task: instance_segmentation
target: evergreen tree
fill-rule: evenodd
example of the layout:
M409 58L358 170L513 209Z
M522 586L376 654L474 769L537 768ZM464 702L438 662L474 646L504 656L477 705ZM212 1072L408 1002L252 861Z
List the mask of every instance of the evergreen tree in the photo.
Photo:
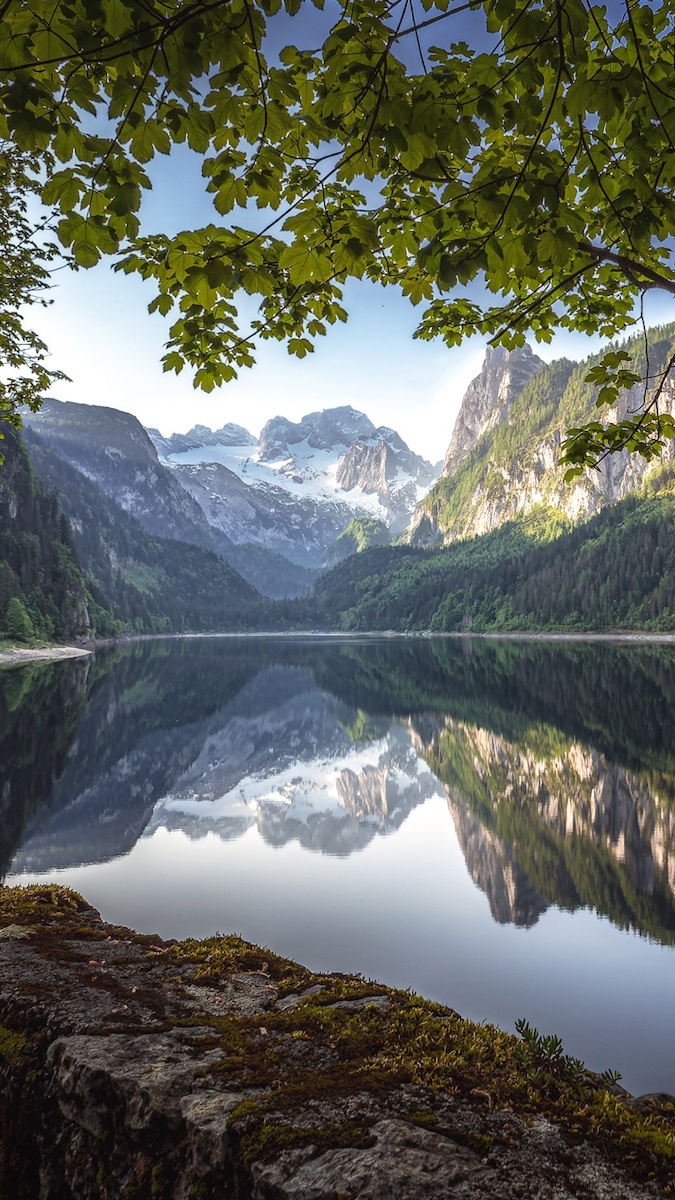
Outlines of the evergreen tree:
M35 636L32 622L24 605L17 596L10 598L7 608L4 621L7 636L12 640L24 642L31 642Z

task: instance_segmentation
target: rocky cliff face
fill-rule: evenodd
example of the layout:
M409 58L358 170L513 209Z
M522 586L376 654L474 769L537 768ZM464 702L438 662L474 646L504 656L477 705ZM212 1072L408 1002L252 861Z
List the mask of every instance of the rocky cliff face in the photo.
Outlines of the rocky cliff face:
M488 347L480 374L469 385L462 401L442 468L441 477L447 477L457 470L481 436L498 426L507 418L512 401L522 392L524 386L545 363L534 354L529 345L509 351L500 346Z
M366 415L347 406L307 414L299 423L278 416L266 424L256 445L251 444L250 436L235 446L232 431L226 438L210 433L185 449L170 449L181 444L178 434L171 439L152 437L175 477L199 504L208 522L236 543L249 542L271 549L306 567L317 569L324 563L329 549L352 520L380 520L396 535L406 528L413 508L435 480L436 468L411 451L395 431L385 426L376 428Z
M463 536L486 533L538 506L555 509L576 523L596 514L604 508L642 489L650 479L674 461L675 451L672 442L666 444L660 461L650 463L639 456L622 451L605 459L598 467L571 483L565 484L558 462L564 429L551 429L535 444L525 445L508 466L501 464L485 476L485 486L476 488L462 525ZM642 386L638 385L623 397L621 404L607 414L608 419L619 420L639 410L642 402ZM675 413L675 385L667 385L663 395L662 412ZM429 514L433 522L436 515L432 510Z
M388 514L388 524L392 534L396 535L404 529L421 492L431 486L436 476L434 467L419 456L412 453L395 432L383 429L376 431L377 439L355 441L340 458L336 474L336 482L346 493L358 487L367 495L374 495Z
M489 350L482 373L468 388L446 458L441 479L414 512L410 536L416 544L433 546L488 532L536 507L552 508L576 523L642 488L672 466L675 451L672 442L667 443L661 459L651 462L623 451L608 457L595 469L567 484L558 465L561 443L569 427L597 418L596 390L584 381L594 358L578 365L566 361L545 365L524 347L512 368L503 354ZM622 394L615 408L602 411L602 420L618 421L641 410L645 399L643 382ZM669 359L673 340L668 330L653 339L650 351L650 372L656 375ZM675 379L671 376L664 386L660 402L661 411L675 413ZM642 346L636 339L627 346L639 361Z

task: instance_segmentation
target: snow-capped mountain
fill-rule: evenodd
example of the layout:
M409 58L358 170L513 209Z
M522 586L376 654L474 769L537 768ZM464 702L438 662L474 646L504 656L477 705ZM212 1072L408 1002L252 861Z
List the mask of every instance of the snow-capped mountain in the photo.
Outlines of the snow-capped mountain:
M310 413L297 423L278 416L265 425L258 440L239 426L227 425L214 433L198 425L187 433L166 438L153 429L148 431L161 458L171 467L180 483L196 499L209 523L237 543L258 543L308 567L320 567L329 548L353 518L376 518L384 522L394 535L405 529L414 508L433 484L437 471L429 462L412 452L395 431L385 426L375 427L368 417L348 406Z
M22 414L24 422L49 447L131 515L153 536L183 541L214 551L262 593L277 598L306 594L315 575L288 558L273 554L261 544L249 545L245 537L228 538L223 529L207 520L200 506L159 456L154 441L165 455L175 447L184 452L189 446L210 443L217 449L230 445L245 447L247 438L249 454L256 444L255 439L239 426L229 425L213 433L204 427L197 427L188 435L174 435L173 439L164 439L154 430L152 440L137 418L119 410L46 398L39 412Z
M154 429L147 430L158 451L165 457L170 454L182 453L188 450L203 446L256 445L256 438L241 426L229 423L214 431L203 425L196 425L186 434L173 434L165 439L158 430Z

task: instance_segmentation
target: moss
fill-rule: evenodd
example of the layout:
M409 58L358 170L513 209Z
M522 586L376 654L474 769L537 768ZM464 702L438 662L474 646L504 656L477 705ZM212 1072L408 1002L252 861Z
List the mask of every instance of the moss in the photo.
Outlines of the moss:
M0 1059L12 1068L17 1067L25 1058L28 1046L28 1038L23 1034L10 1029L0 1024Z
M365 1147L373 1144L374 1139L369 1133L370 1121L357 1122L352 1120L309 1126L298 1126L286 1123L277 1123L263 1116L261 1123L250 1122L251 1128L240 1133L239 1154L242 1165L248 1166L253 1162L268 1159L283 1150L296 1149L311 1145L321 1150L336 1149L342 1147ZM241 1115L236 1109L234 1115L241 1121Z
M235 973L258 973L269 977L277 986L281 995L304 989L312 984L314 976L300 965L275 954L267 948L256 946L235 935L210 937L204 940L190 939L171 945L165 956L168 963L196 963L195 982L207 984L216 984L226 976Z
M2 1088L3 1101L0 1107L0 1200L33 1200L39 1189L39 1164L38 1135L41 1128L41 1108L43 1083L44 1039L39 1035L32 1038L0 1025L0 1081Z
M90 919L94 911L80 895L73 890L55 885L33 885L28 887L0 888L0 925L19 924L30 926L47 922L80 917L86 913Z
M328 1104L343 1096L365 1093L385 1098L408 1084L418 1085L432 1094L461 1096L463 1103L482 1111L486 1092L493 1108L510 1108L524 1116L547 1114L574 1137L581 1136L617 1155L637 1177L670 1178L675 1160L675 1129L671 1113L644 1115L613 1096L578 1063L562 1054L552 1060L536 1055L525 1064L522 1041L490 1025L473 1025L449 1010L403 993L393 993L389 1010L384 1013L371 1007L359 1012L329 1009L314 997L290 1011L265 1015L266 1036L257 1043L258 1086L262 1086L266 1070L268 1094L235 1110L236 1117L244 1119L246 1128L245 1153L250 1155L262 1146L266 1152L279 1148L281 1133L266 1132L280 1123L293 1146L314 1143L321 1132L297 1120L324 1101ZM299 1032L313 1045L321 1044L326 1056L319 1070L296 1069L275 1039ZM482 1157L491 1151L490 1135L479 1132L464 1135L452 1133ZM433 1122L433 1115L415 1112L407 1117L421 1124ZM277 1079L280 1061L284 1070L283 1083Z
M670 1178L672 1183L675 1172L675 1105L664 1105L659 1114L647 1114L636 1109L606 1089L600 1087L591 1098L584 1122L577 1129L583 1136L604 1144L605 1138L610 1134L616 1146L622 1153L628 1167L638 1175L651 1174L648 1163L651 1158L654 1174L658 1176L657 1159L671 1164Z
M435 1127L438 1123L438 1119L432 1112L416 1111L410 1114L410 1120L419 1125L430 1128Z
M273 982L281 998L293 993L299 993L320 983L325 987L325 995L317 999L327 1005L339 999L360 999L367 995L388 995L388 989L382 984L336 973L328 975L315 975L297 963L277 955L267 948L254 945L235 935L209 937L202 940L190 939L171 945L167 951L165 961L177 964L196 963L195 982L214 986L233 973L257 973Z
M174 1175L168 1163L163 1160L156 1163L152 1168L150 1174L150 1200L163 1200L171 1195L174 1182Z
M152 988L161 997L164 984L189 964L191 978L216 985L233 973L254 972L271 981L282 995L319 986L321 990L298 1000L292 1007L248 1016L210 1016L179 1011L175 1018L163 1015L161 1028L210 1027L193 1045L197 1056L217 1049L221 1057L204 1065L204 1077L233 1089L255 1088L258 1094L243 1101L231 1114L237 1170L288 1147L368 1145L373 1113L392 1113L427 1128L436 1125L435 1109L443 1109L444 1133L449 1111L472 1111L470 1128L446 1131L482 1157L492 1148L488 1113L508 1108L526 1120L541 1114L558 1123L571 1139L586 1139L640 1178L654 1178L668 1192L675 1163L675 1107L647 1112L616 1096L555 1044L534 1034L521 1040L490 1025L475 1025L441 1005L349 975L314 975L301 966L236 937L218 937L167 946L143 990L152 1009L162 1007L152 999ZM37 1128L42 1054L39 1043L6 1026L0 1026L0 1069L10 1081L13 1102L0 1109L0 1198L19 1162L34 1156L31 1129ZM76 893L57 888L0 889L0 924L22 923L34 929L31 945L68 962L74 951L67 938L112 933ZM163 1162L149 1163L139 1196L156 1200L168 1195ZM116 930L132 942L135 960L145 971L145 954L151 940ZM386 994L389 1006L334 1007L341 1001L361 1000ZM336 1105L350 1100L350 1120L335 1121ZM27 1185L16 1197L32 1195Z
M493 1139L488 1134L474 1133L459 1133L454 1130L452 1135L454 1140L465 1146L481 1157L486 1157L491 1151L493 1147Z

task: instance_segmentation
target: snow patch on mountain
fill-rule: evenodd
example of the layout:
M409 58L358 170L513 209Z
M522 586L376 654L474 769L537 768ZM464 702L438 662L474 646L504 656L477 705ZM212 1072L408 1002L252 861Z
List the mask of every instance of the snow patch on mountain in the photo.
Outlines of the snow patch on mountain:
M266 423L257 442L241 427L230 425L212 434L197 426L187 434L164 438L150 430L157 451L202 509L209 522L237 543L252 542L271 548L306 566L319 567L338 536L355 517L381 519L395 534L404 529L416 504L424 497L437 476L437 469L409 449L397 432L385 426L375 427L367 416L348 406L308 414L298 423L279 416Z
M259 449L252 452L252 445L232 446L201 446L170 455L168 461L173 467L204 466L216 463L224 467L243 483L253 488L273 489L280 488L297 499L311 498L344 501L343 489L337 480L339 460L333 450L318 450L311 447L307 439L294 446L294 456L268 461L261 457ZM369 496L359 487L352 487L353 501L365 506L369 511L384 510L375 497Z

